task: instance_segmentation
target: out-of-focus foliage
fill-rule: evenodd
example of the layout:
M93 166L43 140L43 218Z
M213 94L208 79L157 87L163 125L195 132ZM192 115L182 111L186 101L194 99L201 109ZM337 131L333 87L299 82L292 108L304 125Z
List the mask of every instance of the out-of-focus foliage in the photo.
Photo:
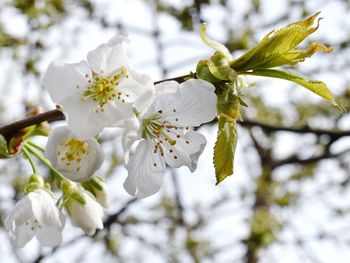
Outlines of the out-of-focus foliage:
M73 231L58 249L44 251L34 245L24 252L12 251L6 232L1 228L0 262L46 262L64 260L68 262L106 260L117 262L147 262L157 259L161 262L281 262L288 257L291 262L349 262L349 236L348 230L350 176L349 115L339 113L338 109L320 100L313 100L305 90L296 92L295 86L283 80L268 81L263 78L249 78L252 88L246 88L244 102L250 106L242 111L242 121L238 125L239 142L234 176L215 189L214 184L210 168L201 169L194 175L168 172L165 191L153 199L139 201L131 200L121 191L122 156L115 134L106 133L100 138L108 160L101 173L107 180L113 201L105 220L105 228L91 240ZM5 0L0 3L0 68L2 72L0 82L0 125L12 121L12 115L23 116L30 104L41 104L50 109L40 83L43 72L51 59L63 56L79 44L78 38L85 42L90 29L97 28L110 36L120 32L128 32L135 48L141 46L136 56L149 55L146 37L156 48L152 59L139 62L138 66L147 69L155 66L160 78L173 77L180 72L187 75L188 64L194 72L194 65L201 59L212 55L199 40L200 22L208 21L208 35L226 45L235 58L258 43L261 37L275 28L304 18L321 10L326 16L319 29L332 23L332 31L315 33L314 40L334 48L334 53L318 55L297 70L308 76L315 76L324 81L337 96L336 100L346 109L350 109L349 68L349 34L348 30L349 2L344 0L280 1L261 0L241 1L154 1L22 0ZM0 227L16 200L22 195L28 175L28 166L22 157L0 162ZM149 29L141 22L128 20L132 15L130 5L150 16ZM213 135L208 141L215 140L216 129L208 125L202 128L208 136ZM15 23L15 18L25 22L25 30L21 33L12 27ZM54 46L49 40L57 31L60 38ZM143 37L143 43L133 43L139 36ZM15 102L6 98L15 92ZM47 180L54 179L42 168ZM311 244L322 247L327 249L312 249ZM75 29L65 31L69 26ZM205 159L200 165L206 165Z

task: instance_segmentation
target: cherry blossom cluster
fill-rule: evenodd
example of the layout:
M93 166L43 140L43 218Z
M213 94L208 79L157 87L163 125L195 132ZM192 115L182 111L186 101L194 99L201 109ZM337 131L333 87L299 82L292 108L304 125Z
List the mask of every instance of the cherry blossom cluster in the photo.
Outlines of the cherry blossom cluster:
M123 129L122 145L124 152L124 160L128 175L124 183L124 188L129 194L138 198L143 198L159 192L167 165L174 168L186 165L192 173L196 169L198 160L206 144L205 136L191 129L212 120L216 117L217 98L214 85L206 81L192 78L180 84L175 81L165 81L155 86L150 76L136 72L130 65L125 46L128 40L122 36L118 36L88 53L87 59L75 64L70 64L53 62L48 68L43 79L43 84L53 101L60 106L67 119L67 125L54 128L49 136L43 156L48 160L54 172L60 175L62 197L55 203L55 195L37 174L32 175L28 183L25 196L18 202L6 221L6 227L16 248L24 247L35 235L43 246L56 246L62 241L61 234L65 224L64 209L71 218L72 223L90 235L103 228L103 207L108 205L105 183L94 175L103 163L103 151L96 138L106 127L117 127Z

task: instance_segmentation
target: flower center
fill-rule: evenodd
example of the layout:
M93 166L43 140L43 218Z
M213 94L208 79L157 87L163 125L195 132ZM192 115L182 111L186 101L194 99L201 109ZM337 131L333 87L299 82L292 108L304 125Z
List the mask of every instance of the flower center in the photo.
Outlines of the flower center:
M171 137L165 132L166 128L168 130L174 128L175 128L175 126L168 123L160 120L161 114L162 113L157 113L155 114L149 118L145 119L142 120L142 137L144 138L153 139L157 139L161 137L164 137L166 141L168 141L171 145L175 145L177 140L171 139Z
M74 167L77 172L81 171L80 170L80 164L81 160L87 156L89 152L88 145L88 143L74 138L69 138L65 140L57 147L57 154L58 158L61 163L64 163L65 166L70 166L73 164Z
M175 148L178 140L184 140L185 145L191 142L181 137L182 132L178 132L184 129L189 130L189 127L184 127L174 124L173 124L166 120L162 120L161 115L162 117L162 111L158 111L158 112L154 114L150 117L142 120L142 138L147 139L154 141L153 153L159 152L162 157L164 156L164 150L167 149L167 154L170 154L174 159L178 159ZM174 121L177 122L179 121L179 117L173 116ZM176 113L176 109L172 109L173 113ZM153 166L158 166L155 162Z
M29 219L29 220L25 222L25 225L29 227L31 231L35 232L38 229L42 228L42 227L39 223L37 219L33 218Z
M117 87L121 80L128 77L127 73L125 68L120 68L116 73L110 77L103 77L92 71L92 79L89 79L88 82L91 85L88 85L83 93L82 102L90 98L97 103L97 107L94 112L104 111L104 107L110 100L114 100L116 98L120 100L124 103L126 99L122 98L123 93L117 91ZM85 78L90 78L87 74ZM126 98L130 95L125 94ZM79 86L76 87L79 88Z

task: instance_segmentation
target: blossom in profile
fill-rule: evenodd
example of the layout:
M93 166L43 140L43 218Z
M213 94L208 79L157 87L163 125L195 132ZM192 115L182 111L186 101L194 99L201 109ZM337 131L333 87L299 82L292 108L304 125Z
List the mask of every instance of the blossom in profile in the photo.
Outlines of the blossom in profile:
M55 204L54 200L48 192L42 189L37 189L36 191L30 192L17 202L12 211L5 222L5 228L9 231L11 242L15 248L22 248L35 236L41 244L43 246L53 247L59 245L62 241L62 231L65 225L65 218L62 212L59 211Z
M64 176L72 181L79 182L85 181L94 176L95 172L99 169L103 162L103 153L100 144L93 138L83 140L76 137L67 126L61 126L53 129L53 130L48 139L45 150L44 155L50 162L52 166Z
M82 61L78 63L72 64L53 62L48 68L43 79L43 85L46 89L54 102L61 106L66 117L69 128L79 137L83 139L90 138L102 132L105 127L109 127L123 125L124 121L134 118L133 107L142 108L147 103L148 99L154 91L153 80L147 75L141 74L135 71L130 65L125 46L126 38L121 36L114 37L107 43L101 45L94 50L89 52L87 56L87 61Z
M151 105L145 110L139 113L139 129L126 128L123 137L123 145L125 152L126 167L128 171L128 177L124 183L124 187L129 194L141 198L151 195L159 191L166 168L166 164L175 168L182 166L187 166L192 173L196 168L198 159L203 151L206 144L206 140L204 136L198 132L192 130L191 127L198 126L215 118L216 114L217 95L214 93L215 87L208 82L196 79L190 79L181 84L174 81L166 81L156 86L156 92ZM137 143L136 149L132 155L130 149Z
M80 190L79 195L82 201L73 197L68 200L65 205L68 212L71 218L73 225L80 228L87 234L91 236L95 233L97 229L103 230L103 221L102 219L104 214L102 206L97 202L93 195L89 192L84 190Z

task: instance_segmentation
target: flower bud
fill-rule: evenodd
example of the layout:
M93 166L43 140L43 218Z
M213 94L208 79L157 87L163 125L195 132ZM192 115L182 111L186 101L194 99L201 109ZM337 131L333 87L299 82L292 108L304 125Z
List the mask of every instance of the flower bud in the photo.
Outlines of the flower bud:
M101 147L97 141L93 138L86 140L81 140L74 135L65 125L54 129L48 140L44 154L47 159L51 162L51 165L66 177L73 181L78 182L84 181L90 179L100 167L103 162L103 153Z
M102 205L103 207L107 208L109 205L109 200L106 188L106 183L99 177L96 176L91 179L80 184L86 189L86 190L92 193L95 197L98 203Z

